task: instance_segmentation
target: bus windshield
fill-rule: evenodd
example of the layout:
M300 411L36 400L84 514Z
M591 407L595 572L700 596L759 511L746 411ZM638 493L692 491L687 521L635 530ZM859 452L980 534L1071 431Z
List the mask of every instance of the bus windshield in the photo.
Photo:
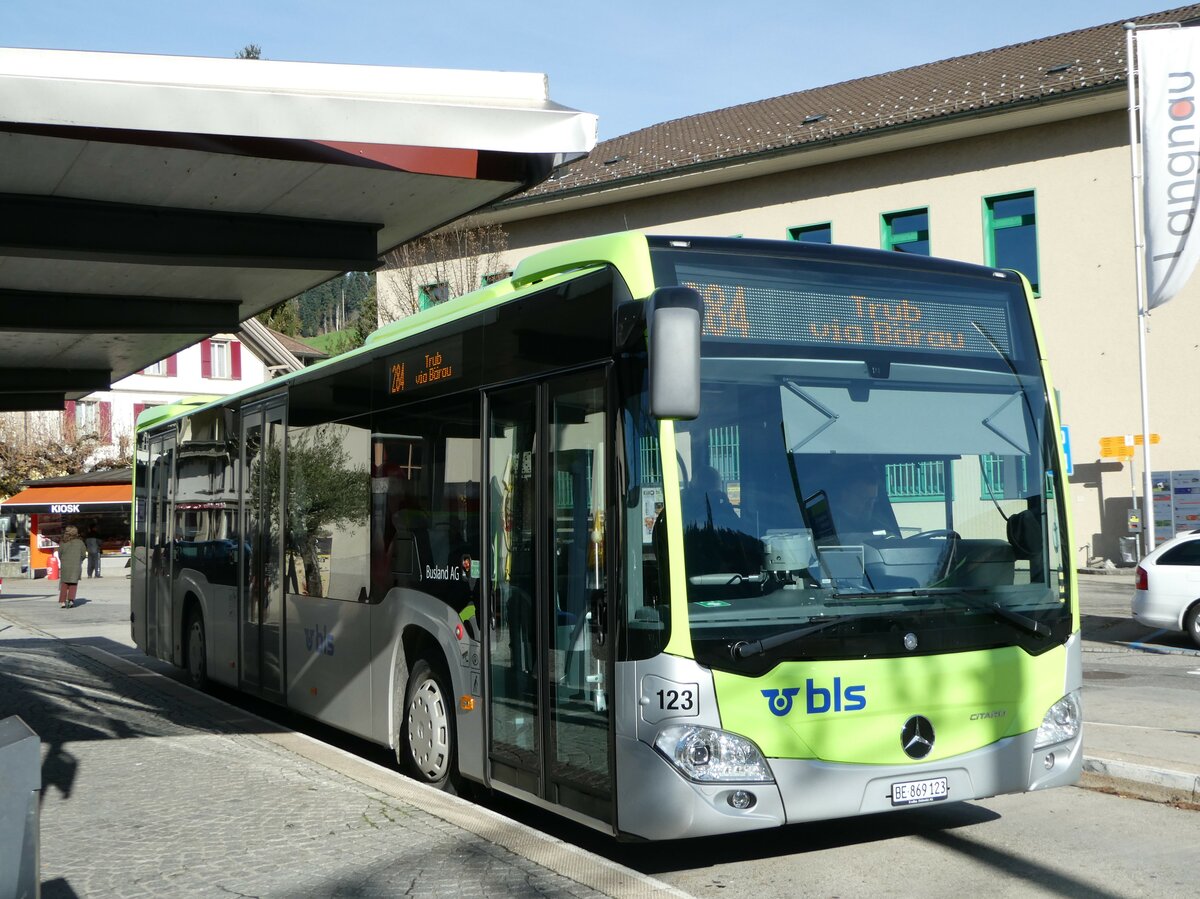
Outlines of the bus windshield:
M1072 626L1065 583L1055 435L1029 318L1018 285L986 285L955 294L954 280L905 277L902 290L896 273L827 267L814 287L810 271L781 262L737 271L706 261L699 266L678 265L678 281L695 285L706 301L700 417L674 425L681 490L683 547L692 642L697 659L716 668L754 673L786 660L895 656L1018 645L1036 654L1065 640ZM896 318L871 342L868 316L859 316L867 340L845 339L855 303L894 310L903 302L910 310L906 327L931 318L927 297L936 294L951 347L894 344ZM840 340L821 339L830 304L844 303ZM763 295L773 296L777 329L795 335L788 343L771 339ZM740 293L744 328L731 328L730 299ZM826 304L809 308L808 329L796 310L815 294ZM724 301L726 316L717 321L711 309Z

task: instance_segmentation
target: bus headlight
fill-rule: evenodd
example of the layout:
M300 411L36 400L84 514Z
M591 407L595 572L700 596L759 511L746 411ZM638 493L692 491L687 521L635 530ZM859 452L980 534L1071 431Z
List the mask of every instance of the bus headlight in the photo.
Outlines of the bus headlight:
M1065 696L1050 707L1037 731L1035 749L1040 749L1075 738L1079 733L1081 717L1080 701L1077 693L1073 692Z
M683 725L673 725L662 728L655 740L655 748L677 767L689 779L700 782L772 782L773 778L761 752L752 742L738 735L706 727Z

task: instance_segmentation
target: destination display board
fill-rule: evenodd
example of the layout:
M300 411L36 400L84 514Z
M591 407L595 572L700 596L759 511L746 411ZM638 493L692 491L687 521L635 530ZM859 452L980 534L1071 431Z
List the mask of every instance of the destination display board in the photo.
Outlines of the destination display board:
M829 284L806 285L799 269L794 283L777 276L762 278L752 272L716 269L710 265L691 267L683 260L675 266L680 284L697 289L704 301L703 337L725 341L746 341L978 356L1014 355L1014 339L1011 310L1014 293L1010 290L964 289L960 295L944 284L906 283L902 272L897 272L892 284L875 286L868 278L861 287L849 276L844 290Z
M393 356L388 358L386 367L387 391L390 396L405 396L418 394L436 385L443 385L463 377L462 335L455 335Z

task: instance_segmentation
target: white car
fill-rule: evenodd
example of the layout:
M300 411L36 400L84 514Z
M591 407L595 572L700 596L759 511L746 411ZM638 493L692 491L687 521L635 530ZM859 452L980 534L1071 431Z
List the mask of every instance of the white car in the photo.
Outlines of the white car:
M1139 623L1152 627L1185 632L1196 645L1200 647L1200 530L1178 535L1162 544L1141 560L1136 570L1136 590L1132 602L1132 616Z

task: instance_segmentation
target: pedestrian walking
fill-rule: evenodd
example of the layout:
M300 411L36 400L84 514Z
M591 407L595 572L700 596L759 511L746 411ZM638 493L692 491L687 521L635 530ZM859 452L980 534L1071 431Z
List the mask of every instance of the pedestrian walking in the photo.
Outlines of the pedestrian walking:
M87 550L79 535L78 528L68 525L64 530L58 551L60 562L60 579L59 602L60 608L69 608L74 607L77 587L82 573L83 563Z
M101 577L101 541L96 526L91 526L87 537L84 541L87 553L87 574L88 578Z

